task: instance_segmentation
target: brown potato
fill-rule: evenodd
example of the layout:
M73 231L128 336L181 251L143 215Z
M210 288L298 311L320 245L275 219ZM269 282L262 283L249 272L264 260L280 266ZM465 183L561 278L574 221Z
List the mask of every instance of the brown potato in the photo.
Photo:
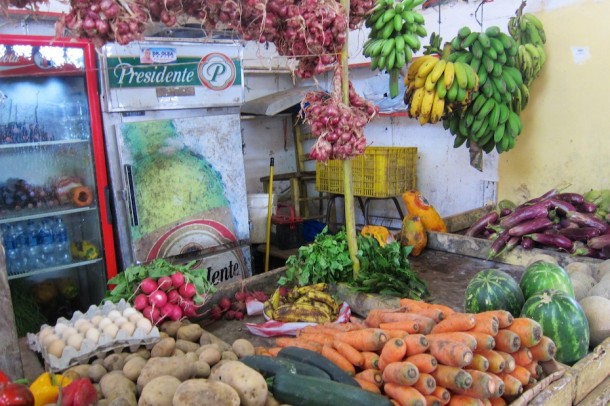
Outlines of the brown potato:
M132 381L136 382L142 370L147 362L148 361L141 357L134 357L126 362L123 368L123 372L126 377Z
M232 347L233 352L237 355L238 358L242 358L246 356L254 355L255 350L253 344L249 340L245 339L238 339L233 342Z
M210 376L210 380L215 381L220 381L232 387L238 393L242 406L264 406L267 397L268 387L265 378L257 371L239 361L227 361L217 369L216 373Z
M151 380L162 375L170 375L175 377L182 381L189 379L193 373L193 364L186 362L185 358L181 356L176 357L152 357L146 364L142 370L137 380L138 393Z
M211 366L215 365L217 363L221 360L222 354L218 349L211 346L203 350L199 355L199 360L207 363Z
M226 406L240 406L240 398L236 391L230 386L221 382L214 382L203 379L191 379L182 383L177 389L173 398L173 406L198 406L203 405Z
M196 324L189 324L191 325L182 326L178 329L176 334L176 338L192 342L193 343L197 342L200 338L204 331L200 325Z
M176 341L176 348L184 352L184 353L193 352L197 351L200 347L198 343L179 338Z
M175 343L176 345L175 339L171 337L167 337L162 339L156 343L153 347L151 351L151 357L168 357L172 355L175 349Z
M172 400L177 388L182 382L175 377L166 375L162 375L153 379L146 384L143 389L138 402L138 406L172 406Z

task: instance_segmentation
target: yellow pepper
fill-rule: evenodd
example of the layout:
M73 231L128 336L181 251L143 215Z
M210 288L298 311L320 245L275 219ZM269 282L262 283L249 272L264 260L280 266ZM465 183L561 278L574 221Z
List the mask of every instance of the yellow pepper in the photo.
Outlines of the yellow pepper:
M60 374L55 374L48 372L44 372L36 378L36 380L31 384L29 389L33 393L35 401L35 406L42 406L56 403L59 396L60 389L70 384L72 379L65 377Z

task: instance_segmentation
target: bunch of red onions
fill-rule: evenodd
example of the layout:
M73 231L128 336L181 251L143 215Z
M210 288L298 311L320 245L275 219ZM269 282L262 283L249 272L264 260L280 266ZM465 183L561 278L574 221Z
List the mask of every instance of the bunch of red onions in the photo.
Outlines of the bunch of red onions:
M378 109L373 103L367 101L356 93L350 81L349 85L349 106L341 101L341 91L340 70L336 69L333 81L333 92L329 94L321 91L310 92L306 94L302 103L302 110L306 123L310 124L312 134L319 137L309 153L311 158L324 162L330 159L348 159L363 154L366 147L366 139L364 135L364 126L374 117Z
M374 0L350 0L350 9L349 28L352 30L356 30L360 26L367 16L371 11L375 4Z

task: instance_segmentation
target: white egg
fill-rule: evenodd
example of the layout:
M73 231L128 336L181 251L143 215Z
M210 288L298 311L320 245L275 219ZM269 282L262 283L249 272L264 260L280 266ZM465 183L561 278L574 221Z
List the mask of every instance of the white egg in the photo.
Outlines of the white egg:
M135 330L136 326L133 322L127 321L120 325L120 330L122 330L126 332L129 336L131 336Z
M81 334L85 334L89 329L94 327L93 324L88 321L82 323L77 327L77 331Z
M117 319L115 318L121 317L121 312L120 312L117 310L112 310L108 313L107 317L111 319L112 320Z
M38 338L39 342L42 342L46 336L47 336L54 333L54 331L53 327L49 326L44 326L46 327L41 328L40 333L39 331Z
M49 334L47 334L40 342L43 347L47 347L50 343L60 338L57 334L53 333Z
M131 307L127 307L129 308L124 309L122 315L124 316L122 317L129 318L131 315L136 314L139 312L137 310Z
M79 326L84 323L91 323L85 318L80 318L73 323L73 327L75 327L78 331Z
M61 323L57 323L54 328L56 334L60 334L61 335L65 329L66 329L70 326L68 324L59 322Z
M104 317L100 315L96 315L91 318L91 322L94 326L98 326L100 322L103 318Z
M67 339L71 336L75 334L78 334L78 332L76 329L76 328L69 326L71 327L66 328L61 334L61 338L67 341Z
M143 317L136 322L136 326L137 328L142 330L144 333L148 334L152 329L152 324L150 320L146 318Z
M135 323L139 320L144 317L141 313L137 312L129 316L128 320L134 323Z
M112 320L114 321L112 322L118 326L122 325L124 322L128 321L127 318L123 317L124 316L120 316Z
M99 323L97 327L98 327L98 329L102 330L107 326L113 323L111 319L107 317L104 317Z
M97 344L99 340L100 332L97 328L93 327L86 331L85 338L95 344Z
M84 338L83 335L77 333L72 335L68 338L66 344L76 349L77 351L80 350L82 343Z
M65 345L64 341L60 339L56 339L49 344L46 349L49 354L53 355L58 358L61 358Z
M113 339L114 339L118 331L118 326L112 323L113 324L109 324L103 329L103 333Z

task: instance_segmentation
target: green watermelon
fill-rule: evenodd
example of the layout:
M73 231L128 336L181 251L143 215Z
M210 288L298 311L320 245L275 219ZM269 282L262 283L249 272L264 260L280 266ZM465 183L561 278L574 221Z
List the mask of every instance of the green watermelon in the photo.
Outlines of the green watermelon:
M523 293L525 300L532 296L538 292L548 289L553 289L562 291L573 297L575 297L572 283L569 274L560 266L556 264L544 261L536 261L526 268L520 280L519 285Z
M525 300L521 290L516 280L507 273L498 269L487 269L477 273L469 282L465 292L464 311L470 313L477 313L489 310L508 310L515 318L519 315Z
M555 359L566 364L571 364L583 358L588 352L590 338L588 321L583 309L575 299L562 291L556 290L543 290L527 299L522 310L521 317L527 317L537 321L541 325L543 334L553 340L557 347Z

